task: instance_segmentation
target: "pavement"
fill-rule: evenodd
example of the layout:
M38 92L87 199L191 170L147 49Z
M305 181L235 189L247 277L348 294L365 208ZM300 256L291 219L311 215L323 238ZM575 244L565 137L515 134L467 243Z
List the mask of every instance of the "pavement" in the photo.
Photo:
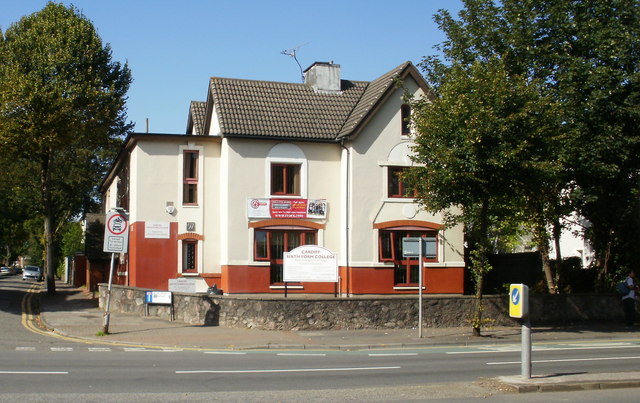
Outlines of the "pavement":
M82 342L154 348L168 348L202 350L263 350L267 349L352 350L391 348L412 348L442 346L509 344L519 344L521 340L520 327L494 327L483 329L481 338L472 336L470 327L460 328L425 328L420 339L417 329L381 329L273 331L194 325L116 312L111 312L108 335L102 335L104 311L98 308L97 296L83 289L75 288L65 283L57 282L55 295L49 297L43 290L40 294L40 324L58 337ZM640 387L640 372L559 374L533 375L527 380L518 375L489 379L497 388L514 392L531 392ZM606 323L556 327L533 327L532 338L534 343L583 341L640 340L640 330Z

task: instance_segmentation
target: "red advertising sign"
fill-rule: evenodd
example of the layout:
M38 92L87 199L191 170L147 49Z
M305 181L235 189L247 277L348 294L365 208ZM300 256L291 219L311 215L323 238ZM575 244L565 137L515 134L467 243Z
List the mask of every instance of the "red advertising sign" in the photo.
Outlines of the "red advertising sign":
M324 199L295 199L249 199L247 205L247 213L249 218L301 218L325 219L327 212L327 201Z
M307 199L270 199L270 214L272 218L306 218L307 214Z

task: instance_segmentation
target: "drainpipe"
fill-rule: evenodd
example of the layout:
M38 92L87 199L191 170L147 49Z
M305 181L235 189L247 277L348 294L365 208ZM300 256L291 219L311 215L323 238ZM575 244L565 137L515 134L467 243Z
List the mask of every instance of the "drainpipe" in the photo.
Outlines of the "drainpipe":
M347 155L346 158L346 180L345 197L346 201L345 220L345 254L346 288L347 297L351 296L350 295L350 274L349 255L350 245L349 241L350 233L350 229L349 225L350 221L350 151L344 144L344 139L342 139L340 144L341 148L345 150Z

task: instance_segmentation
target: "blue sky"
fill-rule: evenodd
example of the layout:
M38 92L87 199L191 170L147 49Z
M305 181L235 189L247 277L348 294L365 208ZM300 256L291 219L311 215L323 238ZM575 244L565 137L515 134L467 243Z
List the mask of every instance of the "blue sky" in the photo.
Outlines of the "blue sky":
M135 132L146 131L145 119L149 118L149 131L160 133L185 133L190 100L205 100L209 76L276 81L301 82L299 67L291 57L280 54L284 50L301 45L297 50L297 56L303 69L317 61L333 61L341 66L343 79L371 81L407 60L417 64L424 56L434 54L433 46L445 39L431 17L441 7L456 15L461 6L461 0L409 0L399 1L363 0L281 1L259 0L77 0L61 2L75 6L92 21L103 41L112 47L114 60L128 63L134 79L128 94L128 119L136 123ZM44 8L47 0L0 0L0 27L3 31L22 17Z

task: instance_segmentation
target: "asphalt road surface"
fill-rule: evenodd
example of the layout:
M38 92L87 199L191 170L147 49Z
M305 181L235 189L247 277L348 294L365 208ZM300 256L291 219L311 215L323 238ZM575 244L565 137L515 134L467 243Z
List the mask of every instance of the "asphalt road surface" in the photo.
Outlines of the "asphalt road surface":
M496 401L534 401L539 396L555 400L559 398L585 402L596 401L580 392L515 395L506 395L495 389L491 382L478 380L520 373L520 346L503 345L463 347L459 346L445 346L414 349L351 351L292 351L280 350L258 351L197 351L174 349L155 349L79 342L46 335L25 326L25 302L31 284L21 281L19 277L2 277L0 284L0 401L162 401L365 401L370 402L443 400L448 401L468 401L475 398ZM534 344L532 374L638 371L640 359L640 340L608 341L558 343ZM637 389L597 391L598 401L637 401Z

